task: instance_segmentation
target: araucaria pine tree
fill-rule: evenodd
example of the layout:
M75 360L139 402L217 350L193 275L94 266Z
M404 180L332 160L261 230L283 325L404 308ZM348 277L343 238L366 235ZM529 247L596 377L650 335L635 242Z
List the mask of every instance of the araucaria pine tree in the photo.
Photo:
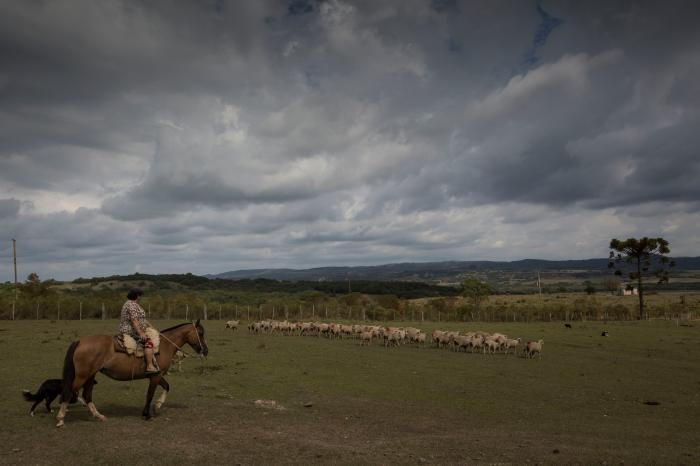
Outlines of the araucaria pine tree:
M630 280L636 280L638 287L639 309L639 319L646 319L646 314L644 306L643 279L650 276L655 276L660 284L669 281L669 267L676 265L666 254L670 253L669 242L662 238L650 238L644 237L640 239L632 238L625 240L612 239L610 243L609 268L616 268L615 275L622 275L623 271L619 269L619 264L624 261L631 264L631 269L627 267Z

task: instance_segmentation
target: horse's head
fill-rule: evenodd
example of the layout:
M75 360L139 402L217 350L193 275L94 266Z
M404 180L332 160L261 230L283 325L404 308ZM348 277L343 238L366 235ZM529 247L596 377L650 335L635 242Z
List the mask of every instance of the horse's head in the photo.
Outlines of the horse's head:
M203 356L208 356L208 347L206 341L204 328L201 324L199 318L193 325L192 329L188 333L186 342L196 351Z

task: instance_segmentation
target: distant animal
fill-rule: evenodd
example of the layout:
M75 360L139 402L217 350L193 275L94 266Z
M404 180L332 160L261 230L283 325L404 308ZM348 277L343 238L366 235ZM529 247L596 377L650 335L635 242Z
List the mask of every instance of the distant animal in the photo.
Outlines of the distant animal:
M172 363L171 367L177 365L177 370L178 372L182 372L182 361L185 359L186 355L182 351L178 350L173 357Z
M23 390L23 396L26 401L30 402L34 402L30 410L30 416L34 416L34 412L37 406L43 401L45 401L47 412L52 413L51 406L52 401L62 394L63 390L63 379L46 379L40 386L35 394L33 394L28 390ZM82 404L86 405L85 401L75 392L70 402L72 404L78 401ZM94 381L95 385L98 381Z
M527 358L533 358L536 353L540 359L544 342L541 338L539 341L528 341L525 345L524 351Z
M238 330L239 325L240 321L238 320L231 320L226 322L225 328L234 331Z
M605 337L609 336L609 335L608 331L606 331L604 330L601 334L601 336Z
M565 328L571 329L572 328L571 324L567 323L564 324Z

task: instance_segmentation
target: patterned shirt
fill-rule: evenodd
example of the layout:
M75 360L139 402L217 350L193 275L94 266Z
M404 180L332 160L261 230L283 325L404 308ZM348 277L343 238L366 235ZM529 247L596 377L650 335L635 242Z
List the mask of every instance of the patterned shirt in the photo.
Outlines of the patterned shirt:
M141 331L145 331L150 326L145 318L145 312L136 301L127 300L122 307L119 328L119 333L125 333L131 335L134 339L139 339L139 332L134 329L132 325L132 320L136 320L139 326Z

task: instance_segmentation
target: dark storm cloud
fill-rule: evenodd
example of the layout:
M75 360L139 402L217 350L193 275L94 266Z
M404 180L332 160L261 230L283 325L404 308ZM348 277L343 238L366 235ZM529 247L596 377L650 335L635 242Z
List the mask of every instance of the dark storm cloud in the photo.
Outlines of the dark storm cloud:
M659 230L691 252L700 242L690 226L698 222L700 159L697 129L700 119L700 34L695 3L595 2L479 2L423 0L372 2L291 0L287 1L217 2L20 2L3 4L0 19L0 208L2 237L19 236L32 264L60 272L60 263L73 263L83 275L141 270L208 272L238 267L287 266L465 258L565 257L574 249L595 256L608 237Z

